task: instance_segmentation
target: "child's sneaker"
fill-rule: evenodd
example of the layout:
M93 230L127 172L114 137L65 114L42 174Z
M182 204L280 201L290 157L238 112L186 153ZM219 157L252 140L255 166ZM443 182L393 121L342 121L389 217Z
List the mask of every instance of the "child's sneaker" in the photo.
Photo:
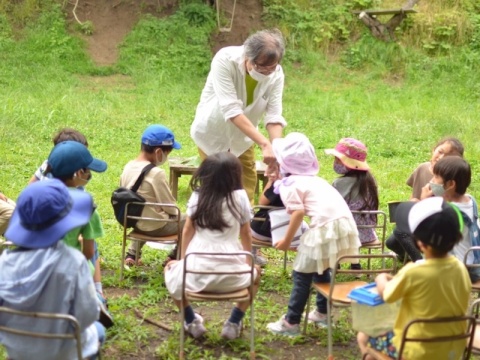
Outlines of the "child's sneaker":
M267 324L267 329L271 331L271 332L275 334L293 337L300 335L300 329L299 324L290 324L285 320L285 316L282 316L279 321L272 323Z
M195 339L199 338L204 335L207 330L206 329L203 324L203 317L196 313L195 314L195 318L191 323L187 325L185 321L184 323L184 327L187 332Z
M224 324L222 329L221 336L221 337L226 339L231 340L238 338L240 336L242 329L242 324L241 320L239 324L237 324L233 323L227 320Z
M323 328L327 328L328 327L328 323L327 314L323 314L318 311L316 309L311 311L308 315L308 321L313 323L318 326Z

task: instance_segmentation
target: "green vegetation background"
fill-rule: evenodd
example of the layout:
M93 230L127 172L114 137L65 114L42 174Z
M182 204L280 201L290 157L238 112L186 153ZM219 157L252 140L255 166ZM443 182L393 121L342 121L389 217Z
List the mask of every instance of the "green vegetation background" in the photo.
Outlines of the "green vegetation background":
M324 155L323 149L333 147L341 137L355 137L367 144L369 151L368 161L378 182L381 209L386 211L388 201L409 199L410 189L404 183L417 164L429 160L433 145L443 136L457 136L466 147L465 156L472 166L473 177L469 192L478 197L480 144L478 140L480 112L480 4L475 0L437 0L419 4L419 13L409 17L397 32L398 42L384 43L375 39L349 11L373 7L399 7L398 1L351 0L264 0L264 20L267 25L280 27L287 39L287 52L283 65L285 69L284 115L289 124L284 133L295 131L306 133L316 147L321 166L320 175L331 182L335 177L332 168L332 158ZM0 154L0 189L15 200L35 170L47 157L52 146L51 137L58 129L68 126L81 131L87 136L92 154L108 162L109 168L106 173L94 175L88 190L95 196L107 235L99 241L106 272L104 286L131 287L135 282L136 271L122 283L118 284L121 230L113 218L109 200L111 192L117 185L124 164L138 154L141 132L149 124L160 123L172 128L184 148L172 154L189 158L197 154L189 133L189 129L212 56L209 43L210 35L216 31L214 12L200 1L182 0L174 16L163 19L146 16L127 37L121 46L118 64L110 67L96 67L85 53L85 46L65 20L64 2L29 0L14 2L0 0ZM137 343L148 344L149 330L133 330L132 315L121 312L143 302L147 313L157 315L155 304L169 298L157 273L165 253L146 250L144 261L156 271L140 274L148 279L140 288L136 298L122 297L111 304L119 325L109 333L111 347L134 354ZM259 307L269 304L269 291L278 291L275 270L267 270ZM163 359L175 348L175 334L155 351ZM180 181L179 201L183 210L189 195L188 178ZM259 311L260 324L277 318L284 309L280 306L277 313ZM287 298L290 281L285 276L282 294ZM271 339L261 332L257 340L260 346ZM198 358L208 358L208 349L198 352ZM342 341L351 343L353 334L349 331ZM279 257L272 251L268 256Z

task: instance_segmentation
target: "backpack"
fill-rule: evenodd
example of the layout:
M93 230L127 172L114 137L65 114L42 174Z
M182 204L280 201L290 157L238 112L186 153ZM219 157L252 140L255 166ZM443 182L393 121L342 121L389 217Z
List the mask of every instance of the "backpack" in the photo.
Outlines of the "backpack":
M150 164L143 168L141 173L132 188L130 189L123 187L118 188L112 192L111 201L116 220L123 226L124 224L124 216L125 208L127 203L136 202L144 203L146 201L143 197L136 193L142 182L145 176L156 165ZM143 205L132 205L128 207L128 216L141 216L143 209ZM127 219L126 228L134 228L139 219Z

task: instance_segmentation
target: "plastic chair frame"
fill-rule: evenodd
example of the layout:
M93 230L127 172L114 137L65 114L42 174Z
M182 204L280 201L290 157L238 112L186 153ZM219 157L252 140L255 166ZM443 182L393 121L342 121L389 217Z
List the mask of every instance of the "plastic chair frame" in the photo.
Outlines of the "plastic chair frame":
M6 332L17 335L29 337L49 339L71 339L76 341L76 352L79 360L83 360L82 354L81 335L80 326L76 318L67 314L35 312L29 312L21 311L5 307L0 307L0 313L4 313L18 316L29 317L33 319L48 319L62 321L67 321L73 328L73 333L48 333L18 329L6 326L0 326L0 331Z
M352 214L356 214L368 216L376 216L376 223L371 225L357 225L357 229L372 229L378 234L376 229L380 229L380 235L378 238L379 243L370 244L368 243L362 244L360 248L367 249L369 255L373 249L381 249L381 253L384 254L387 223L387 215L384 211L376 210L351 210ZM371 267L370 259L368 259L368 269L372 268Z
M270 248L277 249L273 246L272 241L269 242L261 240L256 238L252 235L252 247L263 248ZM280 207L267 205L254 205L252 208L253 213L255 214L258 210L262 209L273 210L280 209L284 209L284 207ZM284 251L283 268L284 272L286 272L287 262L287 250ZM266 221L266 219L264 218L253 217L251 221ZM293 248L292 251L294 251Z
M364 281L337 281L335 277L339 274L364 275L368 276L373 274L388 273L395 274L397 270L397 260L396 256L388 254L369 254L367 255L345 255L338 258L332 271L330 284L328 285L326 289L322 289L318 284L314 283L312 284L312 288L322 294L327 300L327 308L328 352L328 359L330 360L334 359L333 353L332 334L332 307L336 305L339 306L350 306L351 302L351 299L347 298L342 299L334 298L334 292L336 284L341 284L350 291L357 287L368 284ZM356 270L352 269L337 269L338 265L343 261L347 260L359 260L364 259L370 260L373 259L382 259L382 269L360 269ZM303 332L306 334L307 330L308 317L310 305L310 292L306 309ZM392 267L385 267L385 259L392 259Z
M435 343L439 343L448 341L465 340L469 339L461 359L465 360L470 359L475 332L476 322L474 316L457 316L455 317L448 317L428 319L415 319L409 322L405 327L402 336L400 348L398 351L398 359L402 359L403 352L405 348L405 344L408 342ZM421 337L418 338L408 337L408 331L410 327L416 324L443 324L447 327L449 323L455 322L459 322L461 321L468 322L466 331L461 334L445 336L438 336L429 338ZM366 353L362 356L364 360L368 354L376 359L382 360L385 359L391 359L387 355L377 351L372 348L368 348Z
M180 254L182 233L181 228L181 212L178 206L171 204L167 204L152 202L132 202L126 204L124 215L123 228L122 248L120 270L120 281L123 280L124 261L126 253L126 248L127 240L136 241L136 254L139 254L139 241L146 241L157 242L167 244L177 244L178 249L177 254L177 260ZM136 233L134 228L129 234L127 224L128 219L133 219L141 221L145 221L163 223L177 223L178 234L176 234L176 238L172 239L172 235L157 237ZM140 216L136 216L128 215L128 208L132 205L141 205L145 207L151 207L172 208L177 211L177 216L174 218L169 218L165 219ZM135 263L137 266L139 256L136 256Z
M253 254L243 251L232 253L193 252L186 255L184 259L182 279L182 294L180 310L180 337L179 358L184 360L185 352L184 354L185 331L184 325L185 317L185 301L198 301L202 302L221 301L249 301L250 317L250 358L255 360L254 333L254 315L253 296L255 276L255 270L254 259ZM186 278L188 273L193 274L216 275L233 275L250 274L251 281L248 287L231 292L222 293L200 292L191 292L186 289ZM221 257L244 256L249 259L251 265L248 270L234 270L212 271L196 270L188 269L188 259L192 256L216 256ZM248 290L248 294L239 298L238 292L242 290Z

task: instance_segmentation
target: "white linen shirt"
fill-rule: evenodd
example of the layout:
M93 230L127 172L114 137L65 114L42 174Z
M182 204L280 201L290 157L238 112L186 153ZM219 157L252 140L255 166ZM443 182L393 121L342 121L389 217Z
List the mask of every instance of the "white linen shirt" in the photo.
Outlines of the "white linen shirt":
M275 71L264 81L258 83L254 91L253 102L246 107L247 95L245 79L246 73L245 65L244 46L233 46L220 49L212 60L211 69L201 96L191 128L191 136L198 147L208 155L228 150L238 157L253 145L253 141L229 120L243 113L256 128L265 113L264 122L265 126L271 123L280 124L286 127L286 122L282 115L282 101L284 81L284 74L282 68L279 64Z

